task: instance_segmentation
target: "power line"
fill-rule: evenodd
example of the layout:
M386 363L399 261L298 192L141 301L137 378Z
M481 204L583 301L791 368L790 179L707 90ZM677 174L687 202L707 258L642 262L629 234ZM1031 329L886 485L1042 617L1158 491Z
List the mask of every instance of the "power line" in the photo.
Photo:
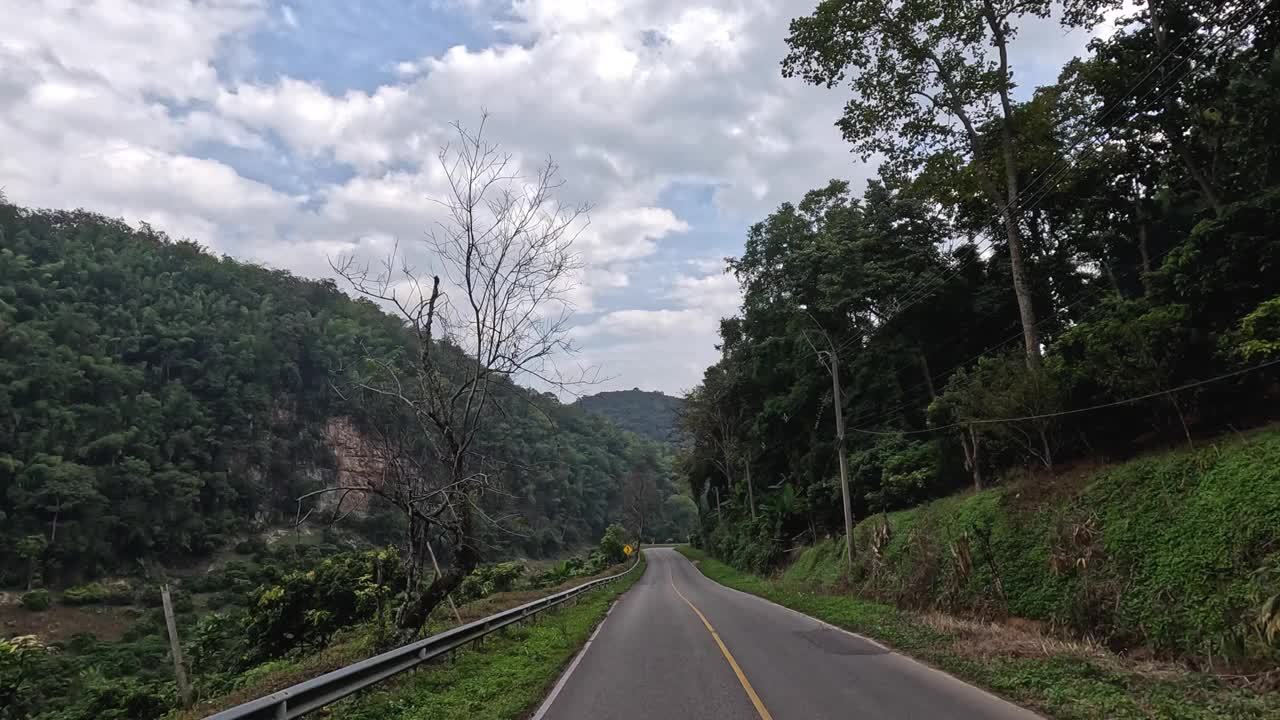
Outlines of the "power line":
M910 431L879 431L854 428L849 429L860 433L876 435L913 435L934 432L960 426L1019 422L1051 418L1083 413L1138 402L1160 396L1170 394L1220 381L1280 364L1280 358L1204 380L1195 381L1173 388L1157 391L1140 396L1071 410L1009 418L978 419L952 423L922 430Z
M958 363L952 365L945 370L929 375L929 382L941 380L954 371L1023 337L1022 330L1017 332L1003 340L988 346L977 353ZM894 411L914 404L914 400L906 400L878 415L876 410L861 414L851 422L861 423L882 421L895 414ZM1058 309L1059 314L1087 300L1093 300L1111 292L1112 288L1100 284L1090 292L1079 297ZM1104 305L1095 305L1076 321L1075 326L1090 321L1103 311ZM1151 258L1156 263L1178 246L1171 245ZM920 381L908 388L903 394L912 393L928 384L926 381ZM1057 314L1038 319L1033 325L1037 327L1057 318Z

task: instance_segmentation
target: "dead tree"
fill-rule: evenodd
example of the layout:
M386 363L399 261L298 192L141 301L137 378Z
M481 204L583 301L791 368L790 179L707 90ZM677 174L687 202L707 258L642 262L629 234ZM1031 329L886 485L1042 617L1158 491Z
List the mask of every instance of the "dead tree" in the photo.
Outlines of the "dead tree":
M644 530L649 526L647 521L658 511L660 498L654 473L650 470L637 468L628 473L623 482L622 493L622 503L625 517L634 530L637 541L644 542Z
M556 388L584 382L584 377L565 378L556 369L555 358L574 351L566 334L572 309L567 297L581 263L571 244L586 224L586 206L564 206L555 197L563 184L551 159L530 176L522 175L512 156L484 138L484 121L474 133L455 123L456 140L439 151L438 160L448 185L446 195L436 201L444 217L427 233L424 245L429 272L414 270L413 249L396 248L373 266L351 255L329 260L333 269L357 293L397 313L409 335L408 351L389 354L366 350L346 362L334 385L348 400L381 401L382 410L362 417L381 443L378 484L360 483L354 491L378 494L408 518L404 557L410 589L396 616L402 639L418 632L430 614L480 561L477 521L487 519L479 504L482 494L493 487L475 442L493 416L495 393L514 386L507 380L537 379ZM452 561L440 573L431 573L431 543Z

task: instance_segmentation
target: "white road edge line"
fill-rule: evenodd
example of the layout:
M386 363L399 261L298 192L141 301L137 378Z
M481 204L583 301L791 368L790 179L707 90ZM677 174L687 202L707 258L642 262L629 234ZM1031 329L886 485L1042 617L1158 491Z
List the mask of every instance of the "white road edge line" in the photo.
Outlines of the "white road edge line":
M557 697L602 629L617 603L612 603L604 616L582 648L559 679L549 695L545 699L530 720L542 720Z
M693 568L697 575L712 585L782 610L809 621L813 622L826 629L837 631L880 648L888 654L920 666L943 677L949 682L959 684L995 700L1023 711L1034 717L1044 718L1044 716L1031 709L1017 704L991 691L957 677L953 674L915 657L889 647L870 637L848 630L807 614L756 595L724 585L708 577L688 558L681 555Z

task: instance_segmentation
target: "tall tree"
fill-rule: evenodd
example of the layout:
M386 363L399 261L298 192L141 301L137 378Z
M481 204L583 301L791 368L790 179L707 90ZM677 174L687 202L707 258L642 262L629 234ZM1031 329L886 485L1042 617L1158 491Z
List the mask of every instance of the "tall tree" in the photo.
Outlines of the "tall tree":
M823 0L811 16L792 20L787 41L791 50L783 61L784 76L798 76L811 83L832 87L847 81L853 93L837 126L865 159L881 153L895 173L908 174L918 170L928 158L937 154L963 157L980 165L979 178L982 191L999 211L1010 258L1012 281L1020 315L1028 364L1038 364L1041 351L1020 223L1020 189L1013 98L1014 78L1008 50L1018 17L1048 15L1049 0L903 0ZM982 128L988 125L999 127L1000 164L989 163L983 150Z

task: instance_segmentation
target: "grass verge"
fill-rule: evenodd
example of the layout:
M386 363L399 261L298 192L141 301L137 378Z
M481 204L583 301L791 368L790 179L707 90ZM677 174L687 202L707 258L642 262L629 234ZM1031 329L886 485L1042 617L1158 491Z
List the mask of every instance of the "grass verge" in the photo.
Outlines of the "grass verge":
M192 709L171 711L166 720L197 720L208 715L269 694L370 657L380 650L374 643L375 630L369 625L357 625L340 632L326 648L297 657L277 659L247 670L238 677L235 690L200 700ZM534 591L515 591L499 593L459 606L462 623L470 622L607 575L615 574L625 569L625 563L607 569L594 576L575 578L555 587ZM436 634L459 624L446 606L440 606L433 615L428 632ZM631 576L601 590L588 594L587 598L610 593L610 600L635 581L645 571L642 566ZM386 695L396 691L416 675L411 673L392 678L380 685L376 692ZM356 707L364 696L358 696L354 701L346 701L341 707ZM486 650L505 639L497 637L489 637ZM510 638L518 637L521 629L509 629ZM580 599L575 610L588 604L588 599ZM440 667L431 666L415 672L424 673ZM429 715L423 717L452 717Z
M677 550L696 563L705 576L728 587L747 592L846 629L884 642L897 650L992 691L1012 701L1061 720L1162 718L1194 720L1236 720L1280 717L1280 695L1234 685L1221 678L1190 672L1173 666L1135 663L1084 643L1072 643L1010 629L997 630L989 624L910 613L884 604L835 593L816 593L792 583L776 581L739 571L693 548L682 547Z
M394 685L333 705L332 715L353 720L504 720L526 717L542 700L565 666L584 644L613 601L639 579L644 571L642 558L640 568L622 580L583 595L574 606L545 612L536 623L492 635L480 646L473 646L459 653L453 660L433 664L405 674Z

